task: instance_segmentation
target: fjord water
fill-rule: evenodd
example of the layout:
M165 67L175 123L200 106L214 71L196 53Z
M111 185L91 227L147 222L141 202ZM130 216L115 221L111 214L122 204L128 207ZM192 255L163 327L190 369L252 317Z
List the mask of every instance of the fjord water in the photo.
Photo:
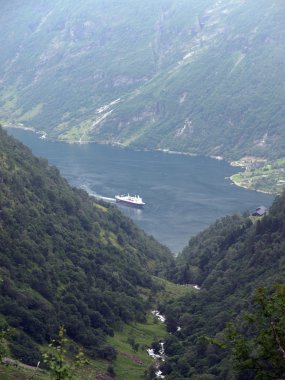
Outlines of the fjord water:
M32 149L34 154L48 159L49 163L58 167L62 175L74 186L84 188L91 194L96 195L110 202L114 202L114 195L124 193L139 194L147 204L143 210L120 205L120 209L148 233L177 253L187 244L190 237L196 234L220 217L234 213L253 209L260 205L269 206L274 198L270 195L247 190L234 186L227 178L238 170L225 162L199 156L195 157L158 152L136 151L109 146L105 146L92 143L84 145L53 142L39 139L37 135L25 131L13 129L8 131Z

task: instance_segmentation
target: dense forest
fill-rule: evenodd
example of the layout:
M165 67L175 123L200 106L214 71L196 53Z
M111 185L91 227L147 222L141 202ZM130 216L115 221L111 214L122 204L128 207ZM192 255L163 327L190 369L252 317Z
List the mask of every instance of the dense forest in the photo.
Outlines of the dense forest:
M57 334L59 326L64 325L69 339L83 348L90 358L116 359L116 350L106 341L124 325L136 321L143 322L163 284L154 278L164 277L186 289L197 285L199 290L187 292L182 296L160 298L159 311L166 315L166 326L169 333L165 340L166 361L159 367L168 380L188 378L213 380L218 379L237 380L266 379L271 370L273 380L283 375L285 370L271 329L264 329L268 315L274 319L274 331L277 337L283 333L284 290L280 285L272 292L273 284L284 284L285 218L285 194L277 197L269 211L262 219L245 214L224 217L190 240L188 245L175 260L169 251L139 229L115 207L90 197L85 191L70 187L55 167L50 167L45 159L33 157L30 150L0 129L0 266L0 329L12 328L9 338L10 355L26 363L35 364L41 356L41 349ZM249 319L263 326L260 330L256 328L246 328L246 313L252 313ZM238 348L228 346L227 341L241 333L249 339L231 339L239 344ZM268 349L260 350L265 336ZM229 321L238 327L229 332ZM153 371L145 375L153 379ZM158 342L153 342L153 347L159 347ZM261 334L254 337L257 330Z
M276 198L268 214L263 219L253 218L247 215L234 215L223 218L192 239L177 260L176 267L169 273L171 280L186 284L199 284L200 290L194 294L160 305L166 316L168 330L171 334L165 345L168 358L162 369L169 379L187 378L212 380L216 379L241 380L278 378L285 375L285 371L282 357L270 326L273 321L279 322L285 305L278 307L269 305L265 314L268 325L266 333L270 338L268 343L264 333L248 355L257 356L264 342L271 347L271 352L262 358L261 362L252 366L252 358L246 360L243 369L237 370L229 349L223 349L218 345L209 344L209 338L224 340L228 324L231 320L241 327L246 314L256 311L261 320L262 310L255 305L256 289L265 288L269 289L275 284L284 284L285 244L285 192L283 195ZM279 291L279 298L284 301L284 292ZM280 337L284 336L284 330L280 329ZM238 352L242 354L241 345ZM263 328L267 325L263 322Z
M153 296L158 287L152 280L152 275L162 275L173 261L169 250L144 233L114 207L91 198L85 191L71 188L55 167L50 167L46 160L34 157L30 150L0 129L0 289L0 323L2 329L8 326L13 328L10 338L12 356L34 365L40 357L39 345L46 344L58 331L59 325L64 325L69 338L84 347L91 356L107 357L115 353L105 345L105 337L113 335L116 328L123 324L134 320L142 322L150 306L148 298Z

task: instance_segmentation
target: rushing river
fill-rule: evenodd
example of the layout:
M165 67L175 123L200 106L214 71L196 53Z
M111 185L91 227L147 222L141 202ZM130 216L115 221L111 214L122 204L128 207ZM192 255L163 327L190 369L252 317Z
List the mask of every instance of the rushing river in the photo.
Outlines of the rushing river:
M141 152L94 144L83 145L54 142L43 140L33 133L14 129L8 131L32 149L34 154L48 159L50 164L55 165L59 168L62 174L72 185L86 189L89 193L96 195L110 202L114 202L114 195L124 193L139 194L147 204L143 210L120 205L120 209L148 233L177 253L188 243L189 238L205 228L219 217L237 212L252 210L261 205L269 206L273 200L273 196L239 188L233 185L227 177L238 171L225 162L199 156L195 157L157 152Z

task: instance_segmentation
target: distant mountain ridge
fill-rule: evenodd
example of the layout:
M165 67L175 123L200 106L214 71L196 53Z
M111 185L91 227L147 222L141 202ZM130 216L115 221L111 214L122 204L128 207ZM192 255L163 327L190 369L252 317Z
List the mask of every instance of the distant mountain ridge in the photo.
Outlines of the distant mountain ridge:
M224 157L229 160L238 159L246 155L276 159L284 156L285 140L284 118L285 114L283 81L285 70L283 59L285 52L284 4L279 1L255 0L248 2L241 0L149 1L98 2L86 1L81 4L75 1L53 0L47 3L42 0L35 5L31 0L24 3L18 1L3 4L1 13L0 98L0 117L4 122L20 123L46 131L49 137L72 141L94 141L150 149L165 149Z

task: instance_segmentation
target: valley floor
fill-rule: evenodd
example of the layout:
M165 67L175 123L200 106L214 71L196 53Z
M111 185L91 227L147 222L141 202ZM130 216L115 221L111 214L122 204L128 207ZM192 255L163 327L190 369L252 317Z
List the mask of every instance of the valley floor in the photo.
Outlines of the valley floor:
M76 374L76 379L81 380L97 379L98 380L109 380L113 378L108 373L108 368L112 367L117 379L132 380L141 380L146 378L146 374L151 365L157 366L159 364L149 355L148 351L154 341L163 341L168 334L166 330L165 323L158 318L153 312L149 312L145 323L132 323L125 325L120 329L116 331L113 337L109 337L106 343L116 349L117 353L117 359L110 362L102 359L94 360L88 359L88 364L80 368ZM50 379L48 372L40 370L36 372L34 367L25 365L15 360L9 359L7 365L0 365L0 380L25 380L35 378L39 380L46 380ZM161 286L161 290L155 297L154 305L167 299L175 299L192 292L196 291L194 287L175 284L161 278L154 277L154 280Z

